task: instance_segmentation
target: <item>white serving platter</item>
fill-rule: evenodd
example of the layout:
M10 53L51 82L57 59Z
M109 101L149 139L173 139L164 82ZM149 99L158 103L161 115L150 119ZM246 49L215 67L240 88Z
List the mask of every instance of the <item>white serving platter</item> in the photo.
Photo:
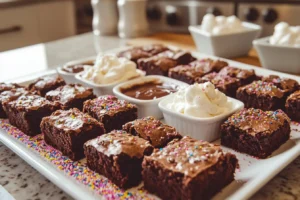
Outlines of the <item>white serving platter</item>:
M82 181L79 176L70 172L73 165L72 163L67 170L56 164L59 162L54 159L49 160L48 156L45 152L37 151L37 147L28 140L21 139L6 131L8 126L4 121L0 121L0 141L13 151L38 171L63 190L75 199L85 200L104 199L117 199L111 192L117 191L120 199L127 197L127 199L159 199L155 196L147 193L140 189L141 185L135 188L125 191L120 190L114 186L102 176L96 174L95 177L101 179L101 183L105 183L101 190L95 190L86 180ZM224 151L227 151L235 154L239 160L240 168L236 170L235 180L216 195L214 197L215 200L228 199L237 200L249 198L290 163L300 155L300 125L293 122L292 127L291 137L288 141L272 154L272 156L266 159L259 159L222 147ZM245 64L229 60L223 59L232 66L245 69L254 69L258 75L266 76L271 74L278 75L282 77L292 78L300 82L300 78L296 76L282 73L260 68ZM56 70L45 72L20 78L11 81L23 84L27 84L34 79L43 75L56 75ZM217 57L209 56L196 52L192 54L199 59L208 57L218 59ZM78 164L84 164L86 160L82 159ZM120 51L120 48L109 52L110 53ZM219 139L213 143L219 143ZM41 149L47 152L49 149ZM10 130L14 130L10 126ZM74 166L78 165L75 162Z

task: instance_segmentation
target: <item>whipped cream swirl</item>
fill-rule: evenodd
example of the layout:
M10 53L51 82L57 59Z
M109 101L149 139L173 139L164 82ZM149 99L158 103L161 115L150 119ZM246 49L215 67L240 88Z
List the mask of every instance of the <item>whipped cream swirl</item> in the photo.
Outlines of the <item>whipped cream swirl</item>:
M273 35L270 38L270 44L275 45L289 46L300 47L300 26L289 26L289 24L285 22L280 22L275 26Z
M227 96L223 93L216 89L214 85L209 82L205 82L207 83L190 85L189 87L179 90L174 96L173 101L167 104L167 108L186 115L201 118L207 118L216 116L228 111L231 110L232 106L231 102L229 102Z
M84 71L82 75L82 78L97 84L110 84L124 81L138 76L141 75L137 72L135 63L125 58L120 58L114 55L99 55L97 58L94 66Z

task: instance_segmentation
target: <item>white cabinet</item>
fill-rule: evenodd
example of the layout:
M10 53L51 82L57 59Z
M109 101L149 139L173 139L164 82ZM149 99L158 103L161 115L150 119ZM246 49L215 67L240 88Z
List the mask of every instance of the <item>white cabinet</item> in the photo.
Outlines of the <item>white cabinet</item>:
M62 0L60 1L51 1L43 3L39 3L22 6L6 8L0 8L0 51L3 51L16 48L38 43L46 42L70 36L75 35L76 31L75 9L73 0Z

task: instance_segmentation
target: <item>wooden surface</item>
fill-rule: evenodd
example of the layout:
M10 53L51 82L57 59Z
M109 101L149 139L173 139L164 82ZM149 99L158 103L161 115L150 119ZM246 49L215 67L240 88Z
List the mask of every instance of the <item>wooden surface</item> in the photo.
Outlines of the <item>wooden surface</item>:
M159 34L155 34L145 37L134 39L129 40L128 45L136 45L134 46L149 44L156 43L160 43L168 45L173 45L183 49L194 51L196 50L196 47L192 38L191 35L187 34L183 34L163 33L157 33ZM232 58L232 60L234 60L256 66L261 66L257 55L254 49L252 49L249 53L249 55L244 57Z

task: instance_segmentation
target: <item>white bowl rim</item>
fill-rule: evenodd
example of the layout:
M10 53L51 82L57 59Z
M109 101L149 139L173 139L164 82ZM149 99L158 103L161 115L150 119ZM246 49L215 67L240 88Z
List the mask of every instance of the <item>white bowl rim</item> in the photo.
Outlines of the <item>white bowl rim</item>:
M167 96L167 97L160 101L158 105L161 111L172 115L174 117L180 118L186 120L195 121L193 122L198 122L213 123L217 121L223 120L226 116L230 115L244 108L244 103L238 100L227 96L227 97L232 103L234 105L232 110L229 111L213 117L207 118L201 118L185 115L171 110L166 108L165 105L167 101L173 97L176 93L172 94Z
M96 60L96 57L98 56L89 56L91 57L87 57L80 59L67 62L65 64L61 65L58 67L57 68L57 72L60 74L72 76L74 76L79 73L71 73L63 71L62 68L69 65L81 64L82 63L94 60Z
M111 87L119 84L124 82L125 81L118 82L118 81L113 83L107 84L97 84L87 80L83 79L81 76L84 72L84 71L76 74L75 73L75 78L80 81L95 88L97 87L98 88L102 88ZM142 77L146 76L145 75L145 72L139 69L136 69L136 70L139 75L140 76L134 77L131 79L136 79ZM124 80L127 81L129 80Z
M127 85L132 85L135 83L139 83L143 81L157 80L158 79L164 82L169 82L179 85L177 86L182 86L187 87L188 85L187 83L174 79L168 77L157 75L148 75L150 76L146 76L138 78L124 82L119 84L113 88L113 93L123 98L124 99L133 103L139 104L146 103L158 103L163 99L171 95L173 94L170 94L159 98L147 100L142 100L131 97L128 96L122 93L121 94L120 88L121 88Z
M203 35L207 37L213 38L220 37L230 36L234 35L238 35L247 33L252 32L257 32L262 30L261 26L257 24L246 22L243 21L242 24L243 26L247 28L247 29L244 30L239 32L227 34L215 35L209 33L200 29L201 25L191 25L188 27L190 32L195 32L199 34Z
M269 43L269 40L271 36L269 36L267 37L259 38L254 40L253 43L253 45L261 46L265 46L279 49L289 49L300 50L300 47L289 46L277 45L273 45Z

